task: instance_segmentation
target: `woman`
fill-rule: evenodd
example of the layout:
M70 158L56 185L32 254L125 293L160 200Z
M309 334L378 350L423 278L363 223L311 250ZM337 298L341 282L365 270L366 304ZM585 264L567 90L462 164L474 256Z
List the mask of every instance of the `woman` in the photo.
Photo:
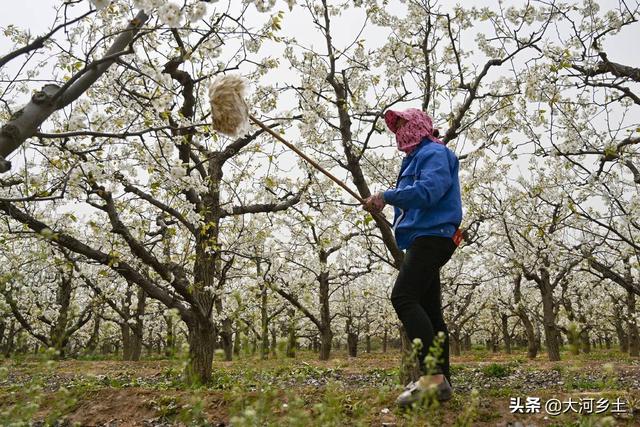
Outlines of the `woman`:
M462 217L461 199L458 172L459 163L454 153L437 138L438 132L434 131L431 118L421 110L412 108L401 112L388 110L385 114L385 121L389 129L396 134L397 149L406 153L401 166L396 188L381 192L366 199L364 209L371 212L380 212L387 203L394 206L394 230L396 241L400 249L407 250L391 295L392 304L410 339L420 339L422 348L418 356L420 369L423 375L419 381L410 383L396 401L402 407L417 401L430 384L435 384L439 401L451 399L452 390L450 380L448 331L442 316L440 269L451 257L460 241L459 227ZM436 362L435 375L427 375L424 360L438 332L444 333L441 359Z

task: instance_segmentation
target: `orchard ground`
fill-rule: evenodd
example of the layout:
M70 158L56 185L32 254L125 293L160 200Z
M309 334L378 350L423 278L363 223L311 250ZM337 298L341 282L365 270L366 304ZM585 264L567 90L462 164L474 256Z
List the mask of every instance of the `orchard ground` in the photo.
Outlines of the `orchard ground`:
M318 361L315 353L300 351L295 359L279 357L261 361L258 356L243 355L231 362L215 359L212 383L202 387L185 386L180 377L185 359L146 359L139 362L126 362L115 360L48 360L43 356L28 356L0 361L0 424L123 426L168 426L172 425L251 426L263 425L276 426L394 426L449 425L496 426L521 425L590 426L605 425L640 426L640 360L614 350L597 349L588 354L573 355L563 350L561 362L548 362L544 353L529 361L521 351L510 354L494 353L478 348L459 357L452 357L452 372L455 394L452 400L441 404L428 400L409 410L399 410L394 405L394 399L403 388L398 382L399 351L364 353L353 359L337 350L330 361ZM599 414L579 414L580 403L568 407L567 401L579 402L588 398L608 400L608 410ZM520 398L523 405L528 397L540 397L541 407L538 413L514 413L510 398ZM545 402L556 398L562 403L562 415L550 415L545 410ZM616 407L621 412L612 413L616 400L626 403Z

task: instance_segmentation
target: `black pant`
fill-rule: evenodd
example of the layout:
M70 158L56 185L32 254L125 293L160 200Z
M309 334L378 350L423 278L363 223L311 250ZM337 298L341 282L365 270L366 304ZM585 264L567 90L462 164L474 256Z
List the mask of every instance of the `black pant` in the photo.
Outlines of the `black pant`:
M418 356L420 369L424 375L426 371L424 360L437 333L441 330L445 335L442 349L441 360L436 365L435 373L443 373L450 383L449 348L449 342L448 331L442 315L440 268L447 263L457 248L451 238L432 236L422 236L415 239L407 251L391 294L391 302L411 341L419 337L423 344L422 349Z

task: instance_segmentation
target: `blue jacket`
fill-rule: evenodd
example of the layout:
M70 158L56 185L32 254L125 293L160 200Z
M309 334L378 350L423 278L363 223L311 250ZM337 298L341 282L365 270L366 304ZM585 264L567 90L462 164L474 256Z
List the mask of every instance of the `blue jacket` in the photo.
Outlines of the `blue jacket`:
M459 179L458 177L459 161L453 152L445 146L425 138L416 149L403 159L395 189L385 191L383 197L386 203L394 206L394 232L399 249L407 249L417 236L437 236L452 237L462 221L462 208Z

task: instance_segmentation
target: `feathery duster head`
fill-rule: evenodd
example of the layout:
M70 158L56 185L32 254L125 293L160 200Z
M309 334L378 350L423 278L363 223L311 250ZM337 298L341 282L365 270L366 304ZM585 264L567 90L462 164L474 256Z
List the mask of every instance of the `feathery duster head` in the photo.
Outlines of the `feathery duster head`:
M247 85L246 79L233 75L224 75L216 78L209 86L209 96L211 105L212 121L212 128L219 132L232 137L240 137L249 132L248 107L244 99Z

